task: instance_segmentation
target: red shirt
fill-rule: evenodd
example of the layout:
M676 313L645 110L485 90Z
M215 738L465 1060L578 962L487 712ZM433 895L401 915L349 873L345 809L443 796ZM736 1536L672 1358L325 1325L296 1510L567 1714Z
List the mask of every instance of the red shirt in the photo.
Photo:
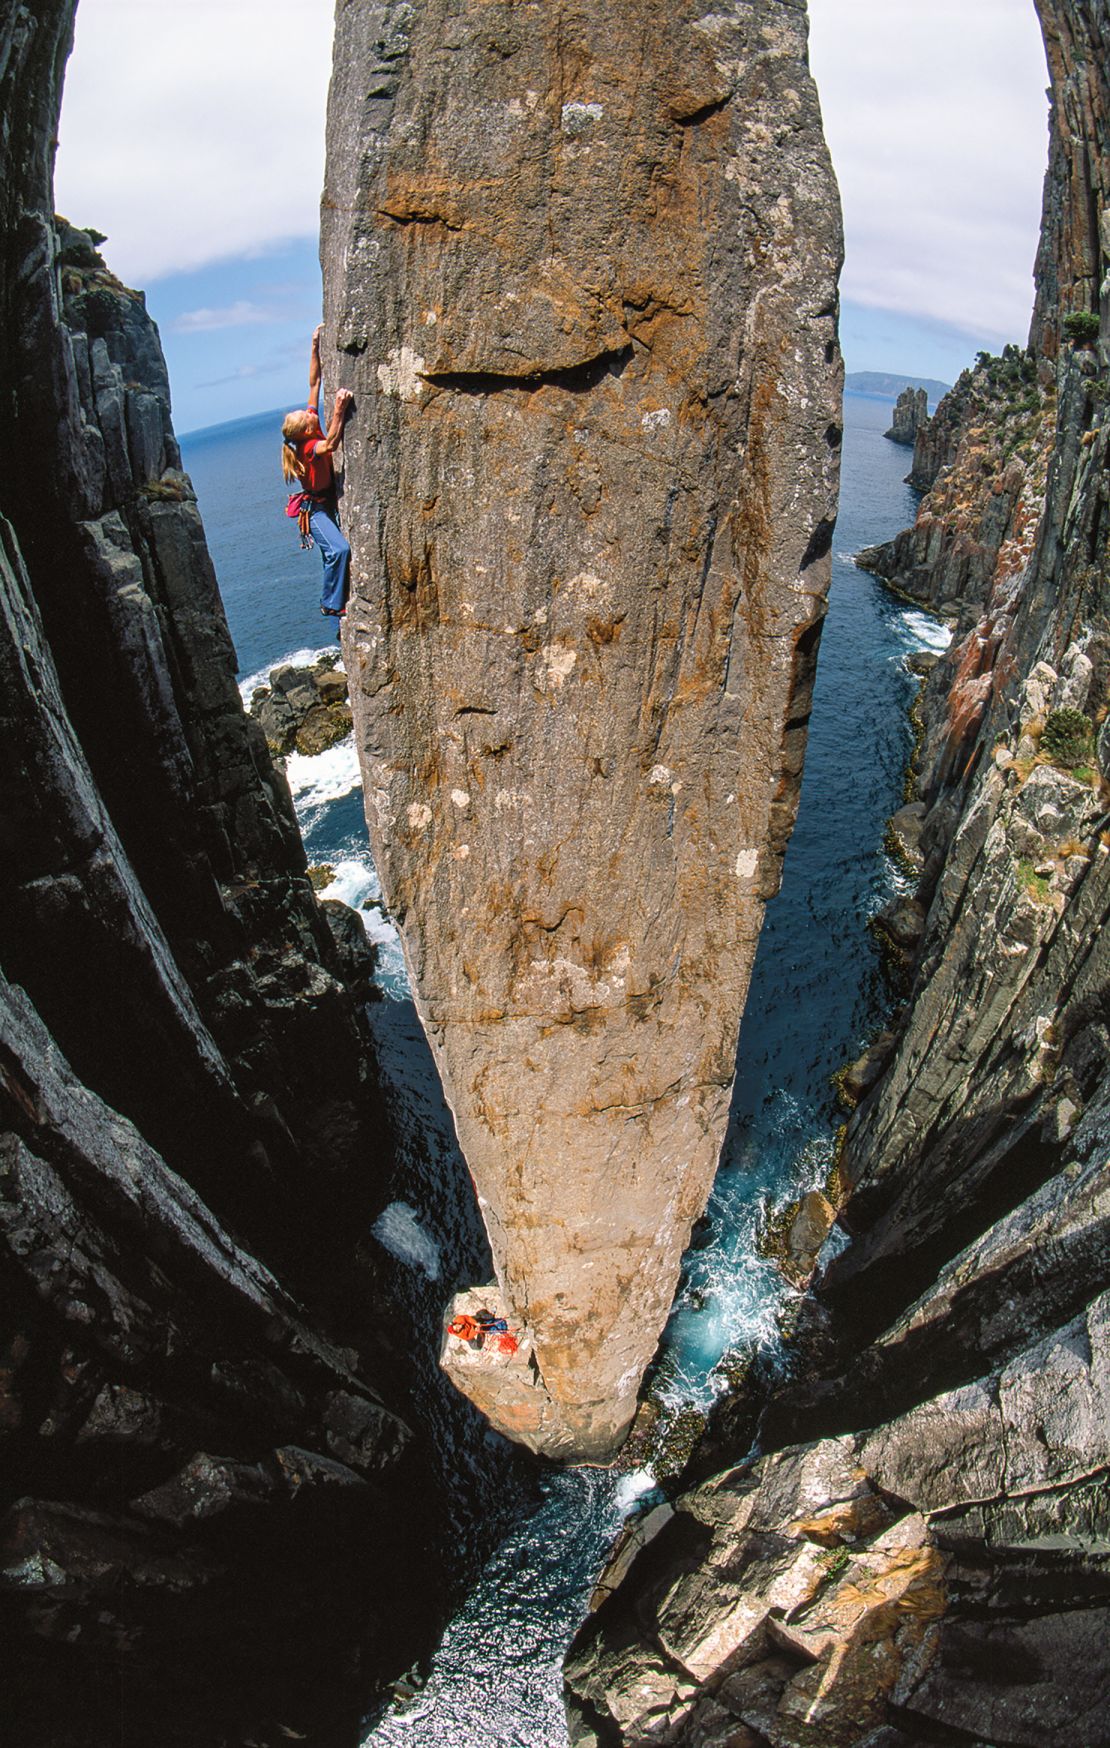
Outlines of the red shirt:
M334 482L332 458L330 453L316 454L317 447L324 439L319 437L307 439L298 446L298 454L304 469L302 488L305 492L315 495L324 495L332 490Z

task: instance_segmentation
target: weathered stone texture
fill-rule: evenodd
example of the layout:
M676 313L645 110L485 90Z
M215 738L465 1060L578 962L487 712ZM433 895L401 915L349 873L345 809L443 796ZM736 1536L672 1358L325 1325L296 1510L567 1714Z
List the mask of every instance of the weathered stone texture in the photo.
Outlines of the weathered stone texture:
M711 1180L725 1124L738 1026L764 902L775 889L796 802L828 565L840 438L835 285L840 249L836 195L805 59L805 7L773 0L724 8L444 3L347 6L339 10L323 238L329 339L344 355L359 404L346 441L345 508L356 560L345 644L374 851L489 1230L502 1291L531 1334L546 1390L561 1407L562 1427L533 1440L554 1453L603 1455L620 1439L671 1299L681 1253Z
M266 1222L274 1241L310 1171L336 1171L316 1137L342 1105L354 1129L366 1100L366 1062L354 1007L339 981L331 937L312 896L289 796L238 696L235 657L194 497L173 436L165 362L141 297L113 279L85 233L49 217L50 189L35 186L5 243L3 285L9 332L4 510L3 767L5 803L0 946L6 974L23 985L76 1069L196 1183L226 1216ZM320 1048L334 1049L338 1098L301 1060L307 1009L314 1009ZM31 475L11 447L17 441L39 457Z
M931 490L942 468L953 460L964 428L964 390L958 385L943 397L934 414L919 425L915 436L913 462L906 482L923 493ZM969 373L961 375L961 384L968 385L972 379Z
M347 700L348 686L345 673L336 670L333 657L324 656L309 669L283 665L269 672L269 684L254 691L249 714L263 729L271 754L281 755L296 751L307 756L316 755L349 736L352 720Z
M615 1742L690 1748L753 1742L779 1748L871 1744L888 1725L900 1725L913 1741L1006 1741L1033 1748L1066 1740L1074 1719L1083 1742L1104 1743L1109 1671L1099 1643L1107 1593L1107 1303L1104 1296L1080 1319L1018 1353L1005 1369L932 1398L874 1433L793 1446L732 1468L680 1497L671 1516L658 1515L621 1583L598 1586L598 1610L579 1633L566 1663L570 1735L576 1748ZM1010 1658L1008 1680L1000 1680L991 1650ZM1075 1637L1064 1628L1075 1609Z

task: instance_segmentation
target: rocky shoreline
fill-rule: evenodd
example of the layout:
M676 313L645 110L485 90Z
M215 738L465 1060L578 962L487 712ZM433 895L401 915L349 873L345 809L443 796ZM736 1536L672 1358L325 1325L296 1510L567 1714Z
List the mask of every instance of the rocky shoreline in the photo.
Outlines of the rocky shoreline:
M435 1640L457 1560L446 1480L474 1491L502 1458L460 1395L482 1464L420 1430L389 1317L388 1275L359 1242L387 1196L393 1144L364 1013L369 962L357 917L315 899L289 796L267 746L312 753L350 728L334 669L276 669L253 721L238 699L234 653L172 422L157 329L84 232L53 216L49 173L75 0L0 7L0 445L0 741L7 835L0 914L0 1627L7 1651L5 1721L21 1743L68 1748L355 1742L367 1711ZM796 1368L785 1385L754 1375L717 1410L666 1502L630 1528L603 1577L566 1667L575 1748L918 1748L1110 1743L1107 1331L1110 922L1110 491L1110 20L1091 0L1040 0L1055 100L1032 344L968 372L918 441L914 472L931 488L914 528L866 558L892 586L953 622L953 646L924 678L914 794L891 824L918 888L882 925L903 959L905 1001L844 1086L856 1100L833 1181L784 1217L777 1241L799 1286L835 1213L848 1243L799 1303ZM371 361L387 427L427 392L445 443L457 424L482 450L474 409L490 394L512 468L520 464L512 410L554 403L574 517L608 516L611 461L577 420L594 392L619 399L667 348L686 312L630 282L617 329L593 301L550 340L544 301L523 378L479 330L429 337L439 359ZM574 650L553 643L547 604L508 629L544 744L572 669L629 656L626 616L579 554ZM815 657L820 581L811 578L774 759L784 785L771 810L724 872L751 882L752 919L774 884L800 769L805 700ZM426 775L450 830L473 802L463 774L511 751L472 672L450 698L457 771L429 714ZM410 8L345 8L362 47L338 71L378 120L396 94ZM733 122L709 59L658 125L675 181ZM440 611L430 533L437 496L414 494L395 623L421 636ZM693 455L681 547L696 587L719 586L718 518ZM605 828L649 817L663 852L696 790L645 757L649 802L601 808ZM377 218L403 252L462 231L413 179ZM432 808L406 792L413 883L471 857L425 852ZM822 395L836 376L829 232L807 304L828 348ZM332 335L353 360L367 348L354 286L331 286ZM567 163L601 135L602 106L570 101L557 113ZM840 427L829 422L813 470L810 510L828 505ZM594 1008L571 989L558 1047L590 1034ZM518 47L500 15L475 49L501 68ZM826 562L831 518L805 527L800 569ZM455 888L436 901L450 942L471 951ZM631 403L636 444L664 443L669 422ZM766 539L762 478L744 499L747 534ZM797 6L785 6L782 62L801 68ZM546 938L572 915L542 901L529 927ZM1069 339L1067 318L1099 311L1098 342ZM651 977L628 1001L640 1026L664 982ZM790 432L768 430L762 459L772 480ZM545 518L552 489L546 437L535 448ZM598 934L593 971L628 967ZM826 165L814 132L810 168L827 206ZM406 673L419 715L427 672L415 657ZM362 670L366 717L390 707ZM616 1424L606 1400L595 1405L601 1444ZM751 404L770 402L752 355ZM773 73L753 73L752 118ZM475 518L469 486L451 538ZM728 1085L727 1051L705 1084ZM612 779L599 753L587 783Z

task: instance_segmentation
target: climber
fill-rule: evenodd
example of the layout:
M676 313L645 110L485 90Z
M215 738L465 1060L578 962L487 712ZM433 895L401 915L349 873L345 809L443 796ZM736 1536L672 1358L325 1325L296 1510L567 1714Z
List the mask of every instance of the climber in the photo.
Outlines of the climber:
M490 1346L497 1351L510 1355L517 1351L519 1343L516 1335L510 1331L505 1318L497 1318L487 1309L481 1308L473 1316L463 1313L457 1314L446 1326L448 1334L466 1342L475 1349L481 1349L488 1339Z
M466 1314L458 1314L447 1324L447 1333L479 1349L483 1343L483 1329L477 1319Z
M283 422L282 470L285 481L300 486L289 498L287 516L298 519L302 546L319 545L323 563L322 614L340 619L345 615L351 547L339 528L332 457L341 439L354 396L346 388L337 391L326 436L320 423L319 406L321 371L319 351L321 328L317 327L311 341L308 402L305 410L288 413Z

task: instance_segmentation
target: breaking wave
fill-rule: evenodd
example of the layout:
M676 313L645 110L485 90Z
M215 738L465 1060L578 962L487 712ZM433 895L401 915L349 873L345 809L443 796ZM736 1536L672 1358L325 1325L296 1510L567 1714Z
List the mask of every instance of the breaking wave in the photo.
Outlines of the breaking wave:
M953 633L947 624L924 612L910 609L901 614L901 622L917 647L934 651L939 654L947 650L952 640Z
M353 733L343 741L321 753L313 756L291 753L285 761L285 772L298 814L311 816L315 811L326 807L359 789L361 785L361 776ZM310 818L301 825L315 823Z
M322 657L336 653L336 646L331 644L315 648L302 647L266 664L239 681L239 689L244 705L248 710L255 690L269 685L270 674L281 666L310 667ZM335 664L342 672L342 661Z
M345 903L358 913L368 938L378 950L378 961L374 980L386 995L393 999L406 999L411 993L400 936L383 905L380 881L367 851L360 855L349 855L331 864L334 878L319 890L318 896L323 899L333 899Z

